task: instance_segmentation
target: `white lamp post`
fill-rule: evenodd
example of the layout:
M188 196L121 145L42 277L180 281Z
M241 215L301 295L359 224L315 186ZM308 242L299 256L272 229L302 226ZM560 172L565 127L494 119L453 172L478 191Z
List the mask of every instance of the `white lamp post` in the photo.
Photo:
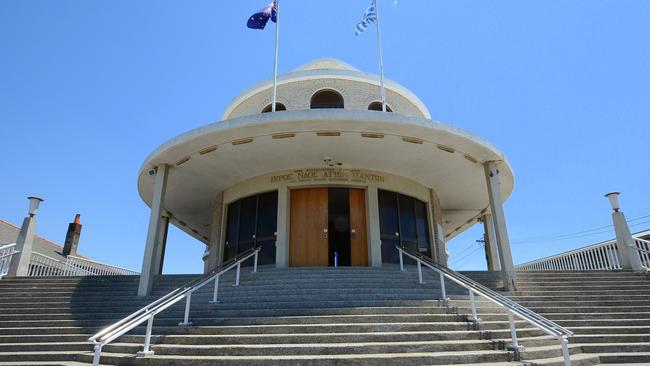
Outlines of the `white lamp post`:
M29 198L28 196L29 204L29 217L34 217L36 213L41 202L44 200L38 197L30 196Z
M620 206L618 201L618 197L620 193L621 192L611 192L604 195L607 197L613 210L613 211L617 212L620 210Z
M43 202L42 198L30 196L28 197L29 203L29 208L28 215L24 220L19 234L17 239L15 248L19 252L12 257L7 277L28 276L29 272L29 265L31 258L34 234L36 225L36 220L35 215L41 202Z
M617 250L621 266L624 269L631 269L635 271L641 271L643 268L635 243L624 215L620 208L618 200L619 192L610 192L605 195L607 198L613 210L612 214L612 218L616 235Z

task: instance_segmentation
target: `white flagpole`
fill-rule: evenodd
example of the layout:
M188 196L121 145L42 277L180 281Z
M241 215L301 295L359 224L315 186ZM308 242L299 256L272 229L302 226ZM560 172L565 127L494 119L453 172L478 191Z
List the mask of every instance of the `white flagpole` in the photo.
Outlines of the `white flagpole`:
M275 46L274 69L273 85L272 98L272 112L276 112L277 88L278 64L278 51L279 29L280 16L279 13L279 6L280 0L275 0L276 16Z
M374 5L376 17L376 23L378 50L378 55L380 71L380 89L382 105L382 111L386 113L386 99L384 83L384 72L382 54L381 44L380 27L380 20L379 13L377 5L377 0L374 0Z

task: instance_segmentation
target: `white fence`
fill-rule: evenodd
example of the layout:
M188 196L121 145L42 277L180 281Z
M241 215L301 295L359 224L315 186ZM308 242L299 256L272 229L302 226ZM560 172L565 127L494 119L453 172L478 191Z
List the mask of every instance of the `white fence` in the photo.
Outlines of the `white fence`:
M611 270L622 269L618 255L616 240L611 240L606 242L582 248L537 260L525 263L515 266L516 271L547 271L578 270L582 271L587 270ZM633 238L635 243L637 253L639 256L642 264L646 269L650 269L650 241L639 238Z
M17 252L15 249L15 243L0 246L0 279L8 273L11 260L13 256Z
M28 276L38 277L51 276L80 276L121 275L138 275L139 273L131 270L98 262L83 258L72 256L54 258L33 252L30 260ZM15 249L15 243L0 247L0 279L8 273L10 263L13 256L18 253Z
M59 259L52 258L38 253L32 253L32 257L30 263L29 276L87 276L110 275L136 275L140 273L134 271L73 256L63 257Z

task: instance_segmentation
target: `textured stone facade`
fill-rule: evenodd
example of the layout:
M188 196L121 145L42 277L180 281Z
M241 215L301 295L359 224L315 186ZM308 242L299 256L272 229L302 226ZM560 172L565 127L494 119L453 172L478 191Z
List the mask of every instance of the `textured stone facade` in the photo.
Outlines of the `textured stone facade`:
M277 102L283 104L287 110L301 110L310 109L311 96L321 90L334 90L343 96L345 109L367 110L369 105L373 102L380 101L380 87L369 82L332 78L325 78L316 80L303 80L278 84ZM271 104L271 89L265 89L251 96L240 104L229 114L228 119L261 113L264 108ZM405 97L386 88L386 96L387 104L393 112L414 117L427 118L414 104Z

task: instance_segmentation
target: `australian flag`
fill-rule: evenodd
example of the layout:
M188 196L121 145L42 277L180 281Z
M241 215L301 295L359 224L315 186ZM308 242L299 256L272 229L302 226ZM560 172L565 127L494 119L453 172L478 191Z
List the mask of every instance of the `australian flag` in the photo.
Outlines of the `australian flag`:
M276 22L277 11L275 1L274 1L265 7L254 14L249 18L247 23L247 27L253 29L264 29L269 19L274 22Z

